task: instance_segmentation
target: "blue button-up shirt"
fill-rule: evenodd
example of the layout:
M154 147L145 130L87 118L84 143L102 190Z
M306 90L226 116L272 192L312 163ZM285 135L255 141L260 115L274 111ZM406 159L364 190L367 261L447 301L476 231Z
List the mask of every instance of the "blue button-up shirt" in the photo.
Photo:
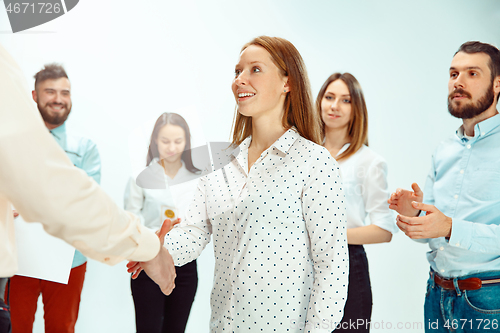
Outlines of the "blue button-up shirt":
M73 135L67 134L65 124L64 124L50 131L56 141L64 151L74 165L83 170L99 184L100 183L101 169L101 165L99 153L95 144L89 139ZM86 257L78 251L76 250L72 265L72 268L79 266L86 262Z
M431 169L428 175L424 191L424 203L434 205L446 215L452 218L452 230L450 239L446 241L444 237L427 240L431 249L427 256L431 266L437 273L445 277L454 277L492 270L500 270L500 113L475 125L473 138L464 137L463 125L459 128L454 136L446 140L438 146L433 156Z

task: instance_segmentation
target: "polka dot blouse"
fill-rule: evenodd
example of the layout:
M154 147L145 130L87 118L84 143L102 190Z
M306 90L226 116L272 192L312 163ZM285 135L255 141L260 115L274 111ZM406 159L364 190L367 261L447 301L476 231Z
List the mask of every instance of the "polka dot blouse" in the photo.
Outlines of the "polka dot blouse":
M344 196L338 165L326 149L307 140L291 129L285 133L259 157L248 172L248 149L251 137L242 142L239 153L227 166L201 178L195 196L183 225L172 230L167 236L165 245L173 256L176 265L183 265L198 257L212 235L215 259L214 283L211 298L211 332L331 332L342 317L347 292L348 266Z

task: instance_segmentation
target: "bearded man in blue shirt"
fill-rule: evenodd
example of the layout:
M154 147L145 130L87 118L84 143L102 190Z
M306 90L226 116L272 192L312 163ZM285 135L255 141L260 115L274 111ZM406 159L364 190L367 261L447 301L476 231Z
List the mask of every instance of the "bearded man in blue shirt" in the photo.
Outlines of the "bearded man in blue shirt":
M423 193L416 183L412 184L412 191L398 189L389 199L390 208L398 212L397 225L409 238L428 243L431 249L427 255L431 268L424 307L426 332L486 332L499 331L500 325L500 117L497 107L500 91L500 51L492 45L479 42L465 42L455 54L450 69L448 107L450 114L463 120L463 125L457 130L455 135L441 143L434 153L431 167Z
M78 317L80 298L86 271L87 258L76 249L68 282L64 284L28 277L16 275L10 279L10 300L12 329L13 333L32 332L39 294L42 294L44 306L45 332L73 332ZM65 123L72 108L70 81L63 67L56 64L48 64L35 75L35 88L32 92L33 99L36 103L46 127L74 165L83 170L99 184L101 173L101 164L99 154L96 146L91 140L67 132Z

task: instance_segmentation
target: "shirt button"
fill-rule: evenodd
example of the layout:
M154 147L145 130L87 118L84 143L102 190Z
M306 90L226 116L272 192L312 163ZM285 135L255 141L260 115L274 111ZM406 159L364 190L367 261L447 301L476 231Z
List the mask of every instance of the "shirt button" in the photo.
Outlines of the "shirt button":
M458 199L458 195L455 195L454 198L457 199Z
M460 173L463 174L464 174L464 170L460 170Z
M485 132L482 132L481 135L484 136L485 134Z
M460 243L458 242L454 245L458 247L460 246Z
M442 273L446 271L443 269L441 269L440 272L442 272Z
M443 251L444 249L444 247L440 247L439 250Z
M470 143L468 146L467 144L467 148L470 149L471 147Z

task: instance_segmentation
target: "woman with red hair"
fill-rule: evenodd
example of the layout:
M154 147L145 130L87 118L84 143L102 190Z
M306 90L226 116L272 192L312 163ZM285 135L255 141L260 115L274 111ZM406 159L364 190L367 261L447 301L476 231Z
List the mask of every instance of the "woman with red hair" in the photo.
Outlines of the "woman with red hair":
M225 151L233 157L229 164L201 178L187 217L187 225L175 228L166 236L165 245L173 257L176 265L182 265L196 258L213 236L215 261L214 282L211 300L211 332L259 331L296 332L331 332L341 319L346 296L347 278L347 252L344 199L338 165L325 148L320 146L320 123L318 115L313 111L309 83L302 58L291 42L281 38L262 36L254 39L242 48L231 87L238 107L233 128L233 146ZM137 265L132 264L131 271L138 269Z

